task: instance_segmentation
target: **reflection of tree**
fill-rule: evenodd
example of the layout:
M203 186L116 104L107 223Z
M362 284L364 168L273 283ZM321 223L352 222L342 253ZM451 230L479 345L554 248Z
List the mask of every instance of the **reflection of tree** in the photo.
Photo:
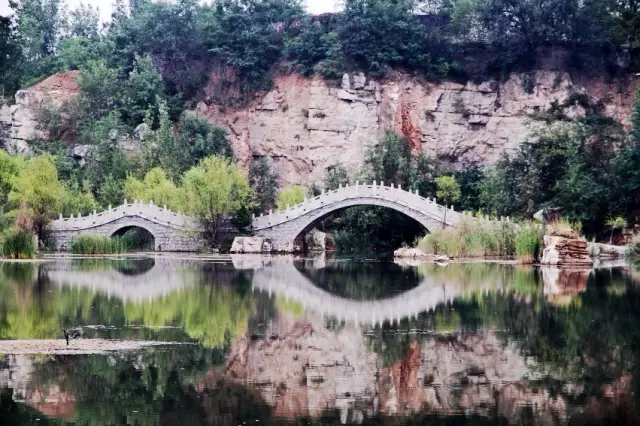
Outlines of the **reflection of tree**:
M129 325L162 326L174 326L183 328L191 338L198 340L208 347L219 347L225 344L225 337L234 338L245 332L253 301L252 293L246 290L250 287L250 277L242 273L233 274L229 271L215 280L220 283L233 284L234 288L227 285L203 285L175 292L167 296L141 303L127 303L118 298L95 292L87 288L59 287L51 285L46 275L37 265L3 264L0 270L0 339L44 339L61 338L60 329L92 324L101 324L117 327ZM201 279L213 278L213 272L204 269ZM81 266L101 267L100 263L89 262Z
M125 306L125 316L128 324L142 324L150 326L178 326L184 328L189 335L208 347L221 347L229 337L233 339L247 332L247 322L252 308L251 297L243 297L236 293L234 289L228 287L206 286L200 286L194 289L182 290L152 301L140 303L130 303Z

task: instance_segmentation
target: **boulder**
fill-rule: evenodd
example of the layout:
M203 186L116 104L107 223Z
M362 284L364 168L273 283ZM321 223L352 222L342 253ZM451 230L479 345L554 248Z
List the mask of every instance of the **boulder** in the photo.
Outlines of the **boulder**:
M611 260L622 259L626 257L627 249L629 249L625 246L618 246L606 244L592 243L588 243L588 250L589 254L592 259Z
M70 155L74 160L78 161L79 165L83 167L86 162L86 160L96 148L92 145L77 145L71 150Z
M272 246L271 241L265 238L261 237L235 237L231 249L231 253L266 253L271 252Z
M133 134L135 138L141 141L143 140L145 136L149 131L149 126L145 123L141 123L134 129Z
M414 259L430 261L439 262L449 262L450 258L446 256L442 255L438 255L428 254L424 252L418 248L400 248L394 252L394 257L400 259Z
M306 234L305 239L306 246L309 251L325 251L326 247L326 242L327 240L326 233L322 232L315 228Z
M589 255L587 242L582 238L577 238L553 235L545 235L544 240L545 248L543 253L542 262L543 265L584 265L589 266L593 265L593 261Z
M361 90L365 88L366 80L366 76L362 73L358 73L360 74L355 75L353 79L353 89L357 90Z

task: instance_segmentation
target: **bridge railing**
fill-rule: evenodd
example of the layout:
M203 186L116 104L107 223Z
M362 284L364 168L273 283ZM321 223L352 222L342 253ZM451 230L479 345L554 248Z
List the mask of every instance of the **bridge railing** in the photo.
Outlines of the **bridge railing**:
M83 216L79 214L65 218L61 215L59 219L55 220L49 225L49 229L54 231L59 230L79 230L93 228L113 221L123 217L131 216L135 216L144 218L173 227L187 229L192 229L198 226L197 221L188 216L173 212L165 207L161 207L154 205L152 201L146 204L141 201L135 201L128 204L125 199L125 204L103 211L99 213L95 211L91 214Z
M398 204L416 211L444 223L445 207L438 204L436 200L422 197L416 192L406 191L398 186L387 186L375 183L362 185L357 181L355 185L348 185L335 190L326 192L314 198L308 199L299 204L280 211L270 212L254 218L253 224L255 229L263 229L295 219L325 206L346 200L362 197L378 198ZM446 215L447 224L451 226L457 225L463 216L451 207Z

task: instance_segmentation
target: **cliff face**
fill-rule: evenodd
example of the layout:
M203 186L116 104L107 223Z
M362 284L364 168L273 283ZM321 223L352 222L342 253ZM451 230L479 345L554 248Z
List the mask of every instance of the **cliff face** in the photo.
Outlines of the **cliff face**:
M307 183L321 181L330 167L341 163L351 171L359 170L368 146L375 145L386 129L392 129L406 137L415 149L453 164L460 169L469 164L493 164L506 152L514 150L530 131L530 114L547 110L555 100L561 105L574 93L587 93L592 104L600 103L605 114L623 123L628 121L635 94L636 81L629 78L607 83L594 80L574 81L568 73L544 71L526 74L513 74L504 83L493 80L475 84L470 82L465 85L450 82L426 83L402 74L397 74L384 82L378 82L361 75L344 75L342 87L334 87L319 78L308 79L295 75L281 76L276 79L272 90L263 96L259 96L246 108L232 110L202 103L198 107L211 121L228 129L238 159L245 166L258 157L271 157L284 183ZM580 115L586 113L582 107L572 104L564 111L569 115Z
M367 147L376 144L386 129L392 129L408 138L414 149L452 163L457 169L469 164L493 164L506 152L513 151L531 130L530 114L547 110L555 100L561 105L575 93L586 93L592 104L599 103L605 114L623 123L628 122L637 83L631 76L608 82L592 79L575 79L566 72L540 71L524 74L513 74L505 81L490 80L479 83L460 84L451 82L429 83L398 73L383 81L375 81L363 75L345 75L341 87L335 87L318 77L306 78L294 74L276 76L271 92L259 94L244 108L232 108L216 104L208 97L196 107L210 121L227 129L239 162L247 167L255 157L270 157L284 184L320 182L331 167L341 163L354 173L361 168ZM33 87L18 92L15 106L0 108L0 127L5 131L5 144L25 149L30 135L37 132L37 109L47 102L58 104L73 97L77 91L73 72L54 76ZM205 96L222 91L219 76L212 72L211 81L205 89ZM569 115L584 115L584 109L577 105L568 105L564 112Z

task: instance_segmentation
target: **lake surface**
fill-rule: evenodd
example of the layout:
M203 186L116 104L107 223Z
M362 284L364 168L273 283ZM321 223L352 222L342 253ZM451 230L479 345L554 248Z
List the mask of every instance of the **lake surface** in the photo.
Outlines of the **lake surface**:
M216 260L193 258L58 259L40 264L0 263L0 424L157 425L306 425L361 424L375 425L428 424L640 424L640 274L634 266L585 270L538 269L487 263L412 266L383 262L255 256ZM62 329L78 336L67 347Z

